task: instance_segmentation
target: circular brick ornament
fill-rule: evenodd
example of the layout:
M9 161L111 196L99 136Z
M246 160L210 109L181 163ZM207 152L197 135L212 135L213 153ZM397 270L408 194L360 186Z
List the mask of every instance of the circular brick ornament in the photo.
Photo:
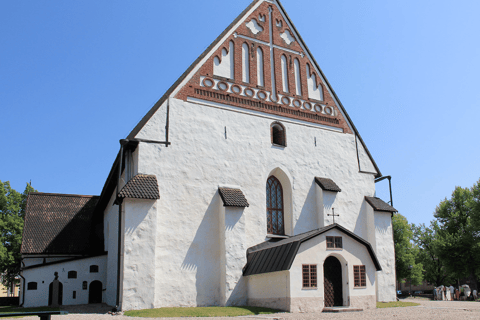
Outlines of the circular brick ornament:
M265 100L267 97L267 95L265 91L261 90L259 92L258 90L257 97L261 100Z
M213 87L213 86L215 82L210 78L204 78L203 80L203 84L204 86L209 88Z
M232 92L236 94L240 94L242 91L241 87L237 85L232 85L231 90Z
M303 105L306 110L310 110L311 112L312 108L312 104L309 102L304 102L304 103Z
M229 87L227 83L223 81L219 82L217 85L218 89L222 91L226 91L228 88Z
M285 105L290 105L290 103L291 101L289 97L283 96L281 102Z

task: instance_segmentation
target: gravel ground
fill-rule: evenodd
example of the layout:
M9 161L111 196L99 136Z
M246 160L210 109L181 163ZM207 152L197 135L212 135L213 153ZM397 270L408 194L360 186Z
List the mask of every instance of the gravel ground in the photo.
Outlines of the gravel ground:
M420 306L412 307L382 308L383 309L368 310L361 312L329 313L297 313L293 314L285 313L266 315L237 317L233 318L201 318L206 320L210 319L221 320L230 320L234 319L243 320L263 319L267 320L280 319L299 319L303 320L318 319L353 319L357 320L362 319L430 319L441 320L446 319L451 320L480 319L480 302L440 301L431 301L426 299L412 298L401 300L420 303ZM71 314L63 316L52 316L52 320L103 320L107 319L114 320L144 320L150 318L130 317L121 315L99 314ZM198 320L200 318L162 318L165 319ZM34 318L21 318L33 320ZM11 318L2 318L5 319L13 319Z

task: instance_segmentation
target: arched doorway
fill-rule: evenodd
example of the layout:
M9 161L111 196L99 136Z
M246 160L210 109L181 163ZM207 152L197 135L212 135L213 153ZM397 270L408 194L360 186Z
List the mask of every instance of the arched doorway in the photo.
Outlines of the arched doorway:
M60 282L58 282L58 305L62 305L63 301L63 284ZM49 286L49 296L48 305L51 306L53 301L53 282L51 282Z
M340 261L336 257L330 256L324 261L324 287L325 303L325 307L343 306L343 298L342 269Z
M102 301L102 283L99 281L97 280L90 283L89 292L89 303L101 303Z

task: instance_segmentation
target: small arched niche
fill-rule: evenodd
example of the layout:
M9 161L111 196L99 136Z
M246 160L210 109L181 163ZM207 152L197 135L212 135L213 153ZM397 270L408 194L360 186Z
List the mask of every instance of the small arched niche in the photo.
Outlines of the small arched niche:
M268 179L273 176L281 185L282 194L283 202L283 231L284 235L293 236L293 224L292 185L289 177L283 170L279 168L275 168L270 172L265 181L268 188ZM267 232L268 236L275 236L268 233L267 228L267 216L265 216L265 229ZM268 210L267 205L267 201L265 201L266 205L266 213Z
M276 121L271 124L271 143L274 145L279 146L286 147L286 131L284 125L277 121Z

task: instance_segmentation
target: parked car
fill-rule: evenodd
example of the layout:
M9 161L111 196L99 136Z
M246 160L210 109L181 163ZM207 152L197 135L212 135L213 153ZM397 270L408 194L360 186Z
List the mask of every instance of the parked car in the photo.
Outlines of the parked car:
M423 291L416 291L415 290L414 295L418 295L423 294Z
M401 290L397 290L397 295L402 295L403 294Z

